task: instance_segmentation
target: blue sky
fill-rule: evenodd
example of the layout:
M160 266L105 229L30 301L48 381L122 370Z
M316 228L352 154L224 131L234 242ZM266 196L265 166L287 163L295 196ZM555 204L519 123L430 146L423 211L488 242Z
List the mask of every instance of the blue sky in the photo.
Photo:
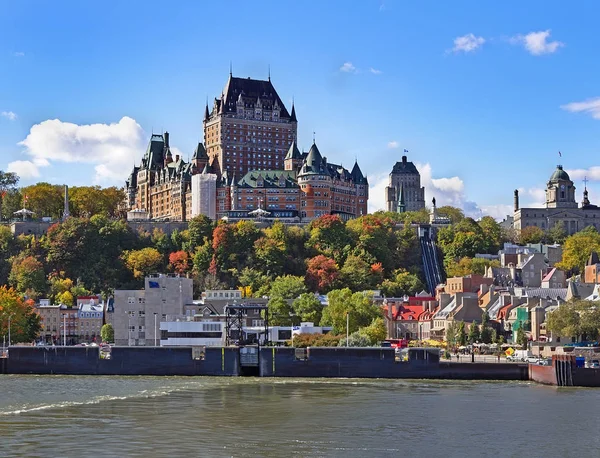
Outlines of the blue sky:
M387 174L406 148L410 159L419 164L427 190L427 199L462 206L472 215L489 214L500 217L511 209L513 189L521 188L522 204L543 203L540 192L558 162L572 172L580 201L584 176L589 177L590 200L600 202L600 167L596 168L600 141L600 90L598 86L600 35L596 33L600 4L589 0L576 3L544 1L490 3L478 1L441 2L359 1L290 1L156 2L150 1L105 2L0 1L3 26L0 35L0 169L19 171L23 185L42 180L55 183L119 185L142 153L151 131L169 130L172 144L187 158L202 135L202 119L205 101L221 94L232 60L234 76L266 78L269 64L274 85L288 107L295 98L301 147L309 148L314 130L319 148L328 159L350 167L356 158L371 182L371 209L381 208Z

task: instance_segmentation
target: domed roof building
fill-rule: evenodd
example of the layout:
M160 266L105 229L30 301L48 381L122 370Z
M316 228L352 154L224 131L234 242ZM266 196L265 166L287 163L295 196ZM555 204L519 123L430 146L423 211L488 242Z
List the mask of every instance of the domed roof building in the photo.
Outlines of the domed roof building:
M544 207L534 208L520 208L518 189L514 193L514 218L513 227L518 232L529 226L536 226L546 231L560 222L568 234L573 234L591 225L600 230L600 208L590 203L587 188L584 186L583 199L579 207L575 194L576 188L568 173L564 170L562 165L558 165L547 182L546 193L546 199Z

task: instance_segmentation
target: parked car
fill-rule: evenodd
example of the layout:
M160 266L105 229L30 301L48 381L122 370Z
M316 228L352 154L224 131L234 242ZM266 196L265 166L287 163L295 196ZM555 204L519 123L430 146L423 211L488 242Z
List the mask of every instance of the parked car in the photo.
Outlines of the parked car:
M600 361L598 360L592 360L589 367L592 368L600 368Z
M542 360L538 357L534 356L529 356L526 361L531 364L540 364L538 363Z

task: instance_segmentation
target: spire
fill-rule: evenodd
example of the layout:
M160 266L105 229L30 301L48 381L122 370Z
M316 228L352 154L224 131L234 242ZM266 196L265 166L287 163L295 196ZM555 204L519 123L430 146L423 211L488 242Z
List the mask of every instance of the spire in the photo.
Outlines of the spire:
M355 158L355 163L353 168L351 172L351 176L354 182L357 183L361 183L364 179L364 177L356 159Z
M232 75L232 61L230 60L229 76L231 79Z
M400 187L398 195L398 213L404 213L406 210L406 208L404 196L404 190L403 185L404 184L400 183Z
M297 122L296 114L295 109L294 103L293 101L292 106L290 118L290 121L293 122ZM314 140L313 141L314 143Z
M297 146L297 143L295 139L290 146L290 147L286 155L285 160L292 159L301 159L301 154Z
M204 117L204 121L208 121L209 117L209 110L208 103L208 99L207 97L206 103Z
M200 141L195 149L192 158L192 160L207 160L209 159L204 146Z
M268 66L268 79L269 83L271 81L271 77L270 64Z

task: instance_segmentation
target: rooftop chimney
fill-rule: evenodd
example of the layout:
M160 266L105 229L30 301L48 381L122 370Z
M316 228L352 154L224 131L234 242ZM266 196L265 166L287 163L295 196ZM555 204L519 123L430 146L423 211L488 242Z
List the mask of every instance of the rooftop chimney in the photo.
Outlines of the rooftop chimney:
M514 192L514 210L515 212L519 210L519 192L520 191L516 190Z
M402 156L402 162L405 163L407 162L407 156Z
M169 132L164 132L163 137L164 135L164 143L166 147L169 147Z

